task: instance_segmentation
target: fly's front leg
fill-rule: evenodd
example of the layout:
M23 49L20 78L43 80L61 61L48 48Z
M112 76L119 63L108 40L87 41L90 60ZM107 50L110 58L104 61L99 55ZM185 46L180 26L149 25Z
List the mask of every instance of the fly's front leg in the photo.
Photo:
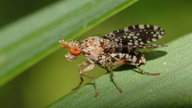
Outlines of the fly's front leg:
M78 84L76 88L73 89L75 89L79 88L83 82L84 81L83 77L85 77L93 81L93 84L96 91L95 96L98 96L98 90L96 85L95 78L91 76L90 76L83 74L91 70L95 67L95 64L91 59L87 58L87 61L85 61L79 64L78 66L78 70L80 74L80 78L81 80L79 84ZM80 67L83 67L81 66L87 66L83 69L80 69Z
M80 74L80 81L78 85L74 88L71 90L75 90L79 88L83 82L84 80L82 74Z
M82 74L81 73L79 74L80 78L80 81L78 85L74 88L71 90L75 90L80 87L84 80ZM84 66L88 65L88 61L85 61L81 63L78 65L78 71L80 72L80 67L83 66Z
M91 80L92 82L93 80L93 85L95 89L95 97L99 96L98 95L98 90L95 79L94 77L83 74L80 74L83 76Z
M85 73L91 70L95 67L95 64L91 59L87 58L87 61L83 62L82 63L78 65L78 69L80 73L81 74ZM85 66L87 65L87 67L85 67L85 68L81 70L80 67Z

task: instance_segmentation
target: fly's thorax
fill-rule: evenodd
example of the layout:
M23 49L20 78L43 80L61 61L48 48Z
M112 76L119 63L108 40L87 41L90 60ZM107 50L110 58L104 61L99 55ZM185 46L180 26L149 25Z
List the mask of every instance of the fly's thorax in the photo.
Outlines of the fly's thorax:
M69 41L69 42L62 40L61 40L58 42L62 45L60 46L64 48L66 47L70 50L69 51L65 56L65 58L70 59L70 60L73 59L81 53L81 48L80 50L79 42L77 41Z
M89 37L83 40L80 45L82 52L85 56L90 58L91 59L95 61L97 61L99 56L105 53L104 50L106 46L107 40L105 40L102 38L95 36L91 36L93 37Z

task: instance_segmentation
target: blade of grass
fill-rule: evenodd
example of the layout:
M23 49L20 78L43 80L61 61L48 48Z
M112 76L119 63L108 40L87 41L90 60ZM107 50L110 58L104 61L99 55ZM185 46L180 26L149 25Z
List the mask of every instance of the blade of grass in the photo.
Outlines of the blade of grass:
M83 0L80 2L77 0L62 0L43 9L16 22L12 24L7 26L0 30L0 86L1 86L13 78L17 75L23 72L23 70L29 67L52 52L58 48L58 39L57 35L60 34L67 39L70 39L86 31L92 27L108 18L121 10L137 1L135 0L109 0L103 1L105 0Z
M161 76L153 76L143 75L139 74L133 70L121 70L121 68L115 70L115 78L118 83L123 89L123 93L121 95L114 85L110 81L109 75L105 75L100 77L96 80L99 90L99 95L96 99L94 96L94 88L89 85L82 86L81 88L74 92L58 100L48 107L51 108L64 108L62 107L69 108L74 107L83 108L92 106L93 107L115 107L113 108L122 107L120 108L129 107L188 107L192 106L192 92L191 94L192 86L191 84L192 80L192 70L191 72L192 67L191 62L192 64L192 43L189 41L192 40L192 33L168 44L168 47L161 48L153 52L146 58L150 59L145 66L141 66L145 71L154 72L161 72Z

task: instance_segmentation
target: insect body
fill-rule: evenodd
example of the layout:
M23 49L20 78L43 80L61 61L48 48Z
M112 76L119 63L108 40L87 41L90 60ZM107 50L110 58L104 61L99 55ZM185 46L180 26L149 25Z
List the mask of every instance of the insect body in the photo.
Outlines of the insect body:
M159 75L161 73L151 73L143 71L139 66L141 63L145 63L146 61L144 55L137 49L148 48L156 48L164 46L162 45L152 44L148 44L150 43L158 40L162 38L165 32L162 28L155 25L149 25L142 24L138 25L135 25L126 27L122 29L117 30L105 35L100 37L96 36L92 36L85 39L80 42L76 41L71 41L67 42L63 40L59 41L62 47L67 47L70 51L64 56L69 59L73 59L77 56L82 53L86 58L87 60L83 62L78 65L81 81L77 87L75 88L77 88L81 85L83 81L83 77L86 77L93 80L93 83L96 89L96 97L98 94L98 90L96 86L96 84L93 77L85 75L85 73L93 69L95 66L97 64L107 69L110 74L111 78L113 82L120 92L122 92L122 90L117 84L114 79L114 76L112 70L113 66L118 65L116 64L126 63L134 66L143 74L155 75ZM79 68L83 66L87 66L83 69Z

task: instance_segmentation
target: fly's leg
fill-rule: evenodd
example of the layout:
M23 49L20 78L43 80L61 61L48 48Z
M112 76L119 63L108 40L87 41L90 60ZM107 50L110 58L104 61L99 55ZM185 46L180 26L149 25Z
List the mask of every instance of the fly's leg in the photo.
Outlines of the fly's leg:
M80 74L83 76L91 80L92 82L93 80L93 85L95 89L95 97L99 96L98 95L98 90L95 79L94 77L83 74Z
M78 65L78 69L80 73L81 74L85 73L91 70L95 67L95 64L91 59L87 58L87 61L83 62ZM85 67L85 68L81 70L80 67L85 66L87 65L87 67Z
M146 72L137 65L134 65L139 71L141 74L151 75L155 76L159 76L161 74L159 73L154 73Z
M75 90L79 88L83 82L84 80L82 74L80 74L80 81L78 85L74 88L71 90Z
M147 72L142 69L136 64L131 60L129 60L128 64L129 62L129 64L134 66L138 69L141 74L151 75L156 76L160 75L160 73L153 73Z
M98 91L97 86L95 80L95 78L91 76L90 76L83 74L91 70L95 67L95 64L91 59L87 58L87 61L85 61L79 64L78 66L78 70L80 74L80 79L81 79L80 83L77 85L78 86L73 89L74 90L80 87L84 80L83 77L85 77L91 80L92 82L93 80L93 85L95 89L95 93L96 91L95 96L98 96ZM83 69L81 69L79 68L83 66L87 66Z
M122 93L123 92L119 85L118 85L114 79L114 74L112 70L112 67L110 65L108 70L108 67L107 69L110 75L110 77L114 85L116 86L120 93Z

